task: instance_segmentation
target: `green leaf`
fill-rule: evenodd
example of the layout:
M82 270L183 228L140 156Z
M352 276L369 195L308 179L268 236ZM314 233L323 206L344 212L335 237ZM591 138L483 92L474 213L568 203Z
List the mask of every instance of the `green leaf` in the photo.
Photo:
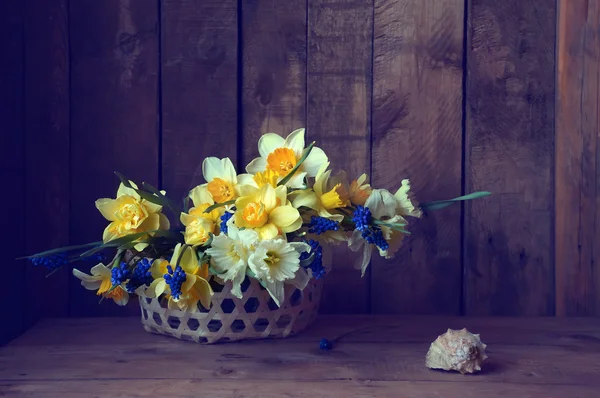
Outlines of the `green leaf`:
M86 249L86 248L99 245L103 243L102 241L96 241L98 242L93 242L85 244L58 248L53 249L27 256L17 258L17 260L35 258L40 257L44 257L53 254L62 253L62 252Z
M134 189L130 182L130 180L120 173L115 171L115 173L120 180L123 184L125 186L128 188Z
M284 185L293 177L293 176L299 168L309 155L313 148L316 143L316 142L313 141L305 150L304 154L303 155L298 162L294 167L282 180L278 182L277 186Z
M451 199L447 200L436 201L424 203L421 204L420 207L425 210L438 210L449 206L457 202L476 199L489 196L491 195L491 192L483 191L475 192L470 194Z
M312 252L308 258L301 260L300 261L300 266L305 268L309 266L313 261L315 256L315 252Z
M170 209L173 214L177 216L181 213L181 209L178 204L177 205L174 201L167 197L159 190L151 185L143 181L142 185L146 190L154 194L163 200L168 208Z
M220 203L216 203L206 209L205 209L204 213L209 213L214 210L218 208L223 206L235 204L236 200L230 200Z

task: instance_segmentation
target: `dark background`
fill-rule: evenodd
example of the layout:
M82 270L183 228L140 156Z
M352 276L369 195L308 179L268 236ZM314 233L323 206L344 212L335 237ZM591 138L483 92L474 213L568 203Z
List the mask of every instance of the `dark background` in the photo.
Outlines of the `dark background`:
M119 171L135 181L158 184L176 199L202 180L199 166L206 156L228 157L242 167L257 154L257 138L268 131L285 135L299 127L307 127L307 136L327 152L334 167L346 169L352 177L367 171L374 186L396 190L402 178L408 178L421 200L445 199L476 190L492 190L492 197L438 211L411 227L414 234L393 262L376 259L364 279L352 267L353 256L345 249L339 250L333 273L328 277L322 309L324 313L393 313L495 315L600 315L600 271L597 264L598 152L600 2L580 0L284 0L6 0L0 18L0 114L2 122L0 176L5 188L0 196L4 257L0 297L4 310L1 342L14 337L42 316L137 315L139 310L134 299L125 310L108 302L98 305L98 297L82 288L67 268L46 280L44 272L14 258L53 247L99 240L106 223L94 207L95 198L115 196L118 180L112 172Z

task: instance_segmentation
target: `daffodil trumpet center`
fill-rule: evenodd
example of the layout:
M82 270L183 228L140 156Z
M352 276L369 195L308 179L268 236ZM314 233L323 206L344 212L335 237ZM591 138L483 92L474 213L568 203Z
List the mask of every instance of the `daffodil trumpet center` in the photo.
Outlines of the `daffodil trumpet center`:
M296 166L297 160L295 154L293 150L289 148L277 148L267 156L267 169L272 171L276 173L280 176L285 176Z
M338 182L338 184L334 186L331 190L323 194L320 199L322 204L325 209L333 209L343 207L347 205L339 191L340 191L342 186Z
M268 219L268 215L266 210L264 204L257 202L251 202L245 206L242 212L242 216L246 223L253 228L262 226L266 223Z
M235 191L233 186L231 183L220 178L215 178L207 184L207 188L217 203L225 202L233 199L235 195Z

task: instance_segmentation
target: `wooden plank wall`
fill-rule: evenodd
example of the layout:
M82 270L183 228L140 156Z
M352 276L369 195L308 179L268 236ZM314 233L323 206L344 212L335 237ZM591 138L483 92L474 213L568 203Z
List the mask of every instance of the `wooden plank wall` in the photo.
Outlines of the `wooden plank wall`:
M327 281L322 311L329 313L409 313L489 315L600 315L600 273L596 269L598 114L599 5L585 0L534 1L448 0L293 0L285 2L270 0L124 0L90 3L30 0L24 3L10 0L10 11L0 17L2 49L12 55L0 60L0 99L5 131L1 137L3 148L14 148L0 161L2 180L11 187L11 256L67 243L79 243L99 238L105 223L93 205L96 198L113 196L118 182L112 171L118 170L133 179L159 185L176 198L202 181L200 165L205 156L230 157L240 169L257 154L257 138L268 131L286 135L297 127L307 127L307 138L326 150L335 168L345 168L352 177L367 171L374 186L396 190L401 178L411 178L414 191L423 201L450 197L474 190L493 190L493 197L429 214L411 229L414 233L393 261L374 260L365 278L352 268L354 257L345 250L335 251L334 271ZM17 263L10 267L12 296L22 287L43 293L29 297L14 317L21 326L41 316L132 315L138 312L134 301L124 311L84 290L66 270L49 280ZM18 333L19 328L3 330L3 338Z

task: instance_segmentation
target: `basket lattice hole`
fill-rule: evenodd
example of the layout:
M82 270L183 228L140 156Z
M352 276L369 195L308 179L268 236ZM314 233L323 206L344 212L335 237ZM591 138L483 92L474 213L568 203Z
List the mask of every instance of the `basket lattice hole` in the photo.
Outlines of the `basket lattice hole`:
M231 331L235 333L240 333L244 331L246 327L245 323L241 320L239 319L237 319L233 321L231 325Z
M155 323L159 326L161 326L163 322L160 316L157 312L153 312L152 315L152 317Z
M142 315L144 319L144 320L148 320L148 313L146 309L142 309Z
M292 321L292 316L290 315L284 315L280 316L276 323L277 327L280 328L284 328L288 326Z
M222 322L219 320L214 320L214 319L208 322L207 328L208 328L210 332L217 332L221 329L222 325Z
M152 303L152 299L147 297L143 300L145 300L146 304L150 304Z
M256 332L262 332L266 330L266 329L269 325L269 320L265 318L259 318L254 322L253 326Z
M213 292L217 293L222 291L224 287L224 285L215 281L214 283L211 283L211 287L213 290Z
M268 308L272 311L279 309L279 308L275 302L272 298L269 298L268 304Z
M245 311L248 313L255 313L257 310L260 304L260 303L258 299L259 298L253 297L248 298L248 299L244 305Z
M208 342L208 338L204 337L200 337L198 340L199 343L206 343Z
M194 318L190 318L187 323L189 329L193 331L194 331L198 330L199 326L200 325L198 320Z
M175 329L179 328L181 321L179 318L171 316L169 316L168 321L169 326L174 329Z
M249 287L251 284L251 283L250 279L246 277L242 283L241 286L241 290L242 292L246 292Z
M296 289L290 298L290 303L292 307L295 307L301 304L302 294L302 292L298 289Z
M229 314L233 312L235 308L235 304L233 300L228 298L225 299L224 298L221 304L221 307L224 313L225 313Z

